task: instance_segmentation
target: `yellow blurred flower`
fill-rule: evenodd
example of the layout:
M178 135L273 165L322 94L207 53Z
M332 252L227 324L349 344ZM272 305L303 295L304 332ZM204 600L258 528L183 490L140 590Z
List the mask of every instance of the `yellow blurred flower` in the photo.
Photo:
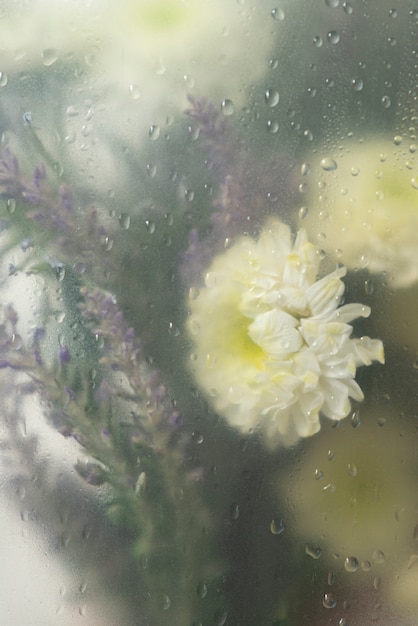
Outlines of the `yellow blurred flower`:
M408 286L418 280L418 166L413 153L408 148L386 141L371 140L348 146L337 159L320 157L312 166L310 177L310 190L307 201L308 211L304 224L310 235L333 259L337 259L350 269L366 268L373 273L385 272L394 287Z
M368 317L370 309L360 304L349 304L339 307L344 290L342 279L346 272L343 267L317 281L320 258L318 249L308 241L305 231L301 230L293 243L289 228L278 220L272 220L262 231L258 240L243 236L232 248L214 259L205 276L205 285L196 297L194 291L189 300L190 315L188 328L193 341L192 368L198 384L208 395L215 409L234 427L246 434L260 429L270 446L279 443L292 444L300 438L312 435L320 429L320 413L333 420L341 420L350 412L350 399L363 400L363 393L354 379L358 366L371 364L373 360L384 361L382 342L367 338L351 339L351 322L358 317Z
M277 486L292 512L292 519L289 524L305 545L320 548L324 557L335 564L335 558L350 574L357 568L371 572L372 578L379 576L385 581L393 581L395 573L407 559L416 523L416 459L414 430L394 412L369 403L361 409L352 422L347 420L339 424L337 428L330 428L305 448L303 464L289 470L286 476L293 476L290 481L277 480Z

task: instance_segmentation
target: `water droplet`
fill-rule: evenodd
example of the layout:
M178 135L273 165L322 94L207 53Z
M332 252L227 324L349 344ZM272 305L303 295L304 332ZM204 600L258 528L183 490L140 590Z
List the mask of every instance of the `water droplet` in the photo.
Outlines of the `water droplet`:
M185 198L190 202L192 202L194 198L194 191L190 189L186 189L184 193Z
M267 89L264 95L265 101L268 106L272 108L276 106L279 102L280 96L278 91L273 89Z
M121 213L118 218L120 226L123 230L127 230L130 228L131 218L129 214L127 213Z
M57 61L58 57L57 51L53 48L46 48L41 54L42 58L42 62L44 66L48 67L52 65Z
M160 135L160 127L157 125L151 125L149 129L149 138L154 141L158 139Z
M66 143L71 144L75 142L76 138L76 134L74 131L70 131L65 137L64 139Z
M279 535L280 534L284 531L285 527L283 523L283 519L278 521L273 519L271 522L270 527L271 533L275 535Z
M385 109L386 109L390 108L391 104L391 100L389 96L385 95L381 98L381 106Z
M418 178L414 177L411 180L411 184L414 189L418 190Z
M154 222L151 220L145 220L145 222L146 228L149 234L153 234L155 231L156 227L155 222Z
M277 21L283 21L285 17L284 11L282 9L278 8L273 8L271 11L271 17Z
M336 161L333 159L329 157L325 157L320 161L320 165L323 170L327 171L331 171L336 170L338 166Z
M309 556L315 560L317 560L321 557L322 551L319 547L315 547L309 544L306 544L305 549L305 553Z
M347 557L344 562L344 567L346 571L351 573L357 571L359 566L359 562L358 562L357 558L353 557Z
M166 611L170 609L171 603L169 596L167 594L163 594L161 598L161 609L162 611Z
M197 588L197 593L198 597L202 599L206 597L208 591L205 583L199 583L198 587Z
M2 72L0 72L0 87L3 87L7 85L8 81L8 77L6 73Z
M169 322L169 329L168 331L170 335L176 337L180 335L180 331L178 327L173 324L172 322Z
M380 550L375 550L373 553L372 557L375 563L380 564L384 563L385 559L385 554Z
M340 40L340 36L338 32L334 30L327 33L327 38L330 43L336 45L334 44L338 44Z
M267 123L267 127L268 131L272 134L276 134L277 133L279 129L279 125L277 121L272 120L268 120Z
M356 410L352 412L351 419L351 424L353 428L355 428L359 427L361 423L360 412L361 411Z
M214 626L223 626L226 624L227 618L228 616L227 611L222 610L215 612L214 622Z
M313 39L313 43L315 47L320 47L323 45L323 41L321 37L319 35L315 35Z
M393 9L389 9L389 13L390 17L395 18L396 18L398 14L396 9L392 8Z
M155 177L155 176L157 172L157 167L156 165L152 163L148 163L146 166L146 170L148 175L152 178Z
M226 99L222 101L221 106L221 110L224 116L231 116L234 112L234 105L231 99Z
M356 91L360 91L363 89L364 85L363 80L359 78L356 77L351 79L351 84L352 88Z
M234 503L234 504L231 505L230 509L230 513L231 519L236 520L239 518L240 512L239 505Z
M395 137L394 135L393 141L395 144L396 145L401 145L403 141L403 137L400 135L396 135Z
M204 437L202 433L198 431L193 431L191 437L193 442L197 444L197 445L201 445L204 441Z
M330 593L325 593L323 597L323 606L328 609L334 609L337 603L334 594Z
M306 176L310 174L311 168L310 164L306 163L303 163L301 167L301 174L304 176Z
M325 3L328 7L335 8L339 6L339 0L325 0Z
M314 476L315 480L319 480L323 478L324 476L323 472L319 469L315 469L314 474Z
M362 571L367 572L368 572L371 570L372 566L370 562L371 561L365 560L363 562L362 560L361 567Z
M141 93L138 85L136 84L132 84L130 85L129 86L129 95L132 100L138 100L140 97Z
M9 214L11 215L15 212L16 208L16 203L15 199L11 198L6 201L6 207Z
M335 451L331 450L328 450L327 455L328 460L332 461L335 457Z
M353 9L352 5L351 5L347 2L343 2L343 6L342 4L345 13L349 15L351 15L352 14L354 9Z
M355 464L350 464L350 462L347 466L347 471L348 475L354 478L356 477L358 472L357 467Z

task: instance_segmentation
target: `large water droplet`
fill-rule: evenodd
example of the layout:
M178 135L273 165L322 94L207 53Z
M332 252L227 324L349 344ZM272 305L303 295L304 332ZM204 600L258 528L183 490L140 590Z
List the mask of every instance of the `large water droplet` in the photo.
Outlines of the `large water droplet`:
M328 609L334 609L337 603L334 594L330 593L325 593L323 597L323 606Z
M222 101L221 106L221 110L224 116L231 116L234 112L234 105L231 99L226 99Z
M283 520L274 520L274 518L271 522L270 527L271 533L275 535L279 535L280 534L284 531L285 527L283 523Z
M381 98L381 106L385 109L386 109L390 108L391 104L391 100L389 96L385 95Z
M351 79L351 84L352 88L356 91L360 91L363 89L364 85L364 83L362 79L357 77L355 77Z
M352 573L358 570L359 564L359 563L356 557L350 556L352 557L347 557L344 562L344 567L346 571Z
M332 158L328 157L325 157L320 161L320 165L323 170L327 171L331 171L336 170L338 166L336 161Z
M277 21L283 21L285 17L284 11L282 9L278 8L273 8L271 11L271 16Z
M338 32L334 30L331 31L327 33L327 38L330 43L336 45L334 44L338 44L340 40L340 36Z
M273 89L267 89L265 92L265 101L268 106L272 108L276 106L279 102L280 97L278 91Z

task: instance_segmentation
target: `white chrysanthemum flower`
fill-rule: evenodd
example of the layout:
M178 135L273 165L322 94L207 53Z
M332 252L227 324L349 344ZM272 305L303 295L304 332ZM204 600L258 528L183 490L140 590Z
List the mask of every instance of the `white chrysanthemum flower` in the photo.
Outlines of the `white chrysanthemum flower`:
M312 165L310 176L311 189L307 202L309 209L304 224L313 240L318 240L323 249L350 269L366 268L373 273L386 272L393 285L397 287L407 286L418 280L418 165L413 153L401 146L396 146L393 142L371 141L348 146L338 159L325 158Z
M269 443L293 444L298 438L312 435L320 429L320 413L333 420L341 420L350 412L350 399L363 400L363 393L354 379L358 366L371 364L373 360L384 361L382 342L368 338L352 339L350 322L359 317L368 317L370 309L360 304L349 304L339 307L344 290L343 277L346 272L342 267L317 281L317 275L320 261L319 252L307 239L305 231L300 230L293 244L289 228L278 220L272 220L262 232L258 241L244 236L230 249L214 259L206 274L205 285L196 297L190 297L189 304L191 314L187 325L193 339L192 367L198 384L210 397L214 407L233 426L245 434L260 429Z

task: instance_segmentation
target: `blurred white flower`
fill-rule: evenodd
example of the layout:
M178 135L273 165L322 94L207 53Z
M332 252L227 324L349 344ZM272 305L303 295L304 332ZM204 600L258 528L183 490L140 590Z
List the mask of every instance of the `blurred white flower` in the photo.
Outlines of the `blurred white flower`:
M198 98L203 96L219 102L225 101L225 113L230 114L245 101L245 94L268 69L268 62L275 36L269 5L262 2L256 5L242 0L124 0L115 3L110 0L64 0L57 2L50 0L33 0L22 6L0 6L0 73L13 73L53 65L60 59L78 58L85 66L86 74L90 73L115 96L119 90L123 98L148 102L155 110L172 102L179 111L185 106L187 93L193 92Z
M373 273L385 272L394 287L407 286L418 280L418 166L414 154L401 145L397 146L392 142L370 141L349 145L336 160L329 158L320 158L312 167L310 175L311 188L307 203L309 209L304 224L310 235L332 258L337 259L350 269L366 268Z
M363 406L353 419L341 422L337 428L324 428L322 435L305 446L302 466L298 461L286 471L291 480L276 479L275 484L280 493L280 499L285 499L292 514L290 525L295 533L307 547L307 553L312 556L310 548L319 548L334 570L337 566L336 560L340 560L340 569L351 574L357 567L364 572L370 572L370 585L376 576L392 586L397 572L408 558L416 524L416 443L413 423L399 417L398 412L376 405L376 398L371 397L369 403ZM364 574L357 582L360 586L365 584Z
M349 304L338 307L345 289L341 277L347 272L341 267L318 281L317 276L320 260L319 251L307 239L305 231L301 230L293 243L289 228L278 220L272 220L261 233L258 241L244 236L230 249L214 259L206 274L205 285L196 297L194 291L189 300L190 315L188 328L193 340L192 368L198 384L210 397L214 407L230 424L245 434L260 429L269 444L293 444L298 438L312 435L320 429L320 413L333 420L341 420L350 412L350 399L363 400L363 393L354 379L358 366L371 364L373 360L384 361L382 342L367 338L351 339L351 322L358 317L368 317L370 309L360 304Z

